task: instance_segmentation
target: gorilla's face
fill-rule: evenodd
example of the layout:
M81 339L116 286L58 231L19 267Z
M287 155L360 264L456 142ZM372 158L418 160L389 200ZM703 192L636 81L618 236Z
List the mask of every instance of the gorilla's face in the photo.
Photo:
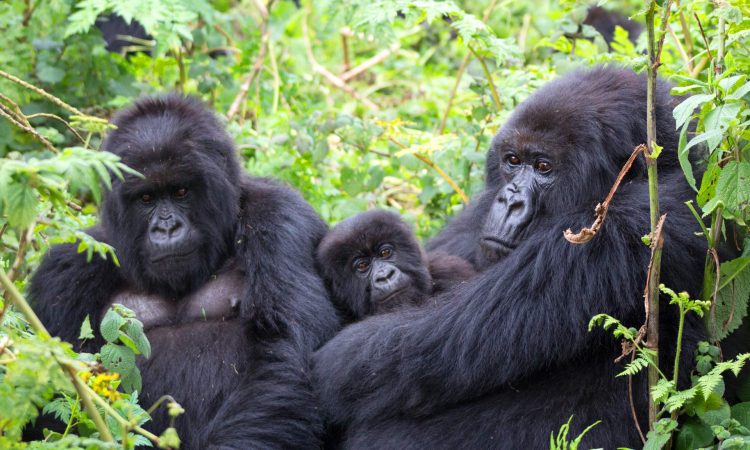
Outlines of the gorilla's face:
M493 165L497 176L496 187L487 193L487 213L480 231L479 242L488 261L496 261L508 255L522 240L526 231L540 210L544 209L545 193L556 184L558 170L561 164L559 151L550 151L554 144L548 143L543 132L508 127L500 132L493 141L488 163Z
M205 281L232 252L239 208L239 171L228 136L204 108L170 108L164 105L170 101L166 99L144 104L141 109L153 108L153 112L142 112L130 121L128 109L115 122L119 127L106 141L106 149L121 156L122 162L141 173L143 177L128 175L125 180L113 182L113 191L107 196L103 209L103 223L113 240L114 247L131 282L145 290L171 296L188 292Z
M318 262L330 287L334 301L342 307L355 319L396 309L400 306L419 303L431 292L431 279L421 250L407 225L397 215L383 211L370 211L345 220L335 227L322 241L318 250Z

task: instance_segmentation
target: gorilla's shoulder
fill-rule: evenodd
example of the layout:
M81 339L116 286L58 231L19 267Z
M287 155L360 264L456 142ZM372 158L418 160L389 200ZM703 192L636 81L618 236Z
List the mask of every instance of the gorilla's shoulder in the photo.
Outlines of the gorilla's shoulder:
M244 220L258 224L263 223L270 225L280 225L288 224L298 227L298 232L307 231L318 241L327 231L327 225L300 193L291 187L279 181L270 178L260 177L243 176L241 180L241 207Z

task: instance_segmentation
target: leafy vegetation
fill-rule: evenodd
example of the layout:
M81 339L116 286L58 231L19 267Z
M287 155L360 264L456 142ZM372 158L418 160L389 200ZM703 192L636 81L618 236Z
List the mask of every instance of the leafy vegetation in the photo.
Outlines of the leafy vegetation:
M111 113L140 95L172 89L199 96L224 116L248 172L279 178L296 187L330 224L372 207L390 208L413 223L420 237L429 237L483 185L484 155L493 134L515 106L546 81L577 66L616 62L643 72L649 64L645 31L634 44L623 29L616 29L611 48L592 27L582 24L589 3L575 0L516 2L492 0L421 1L307 0L298 7L293 1L175 0L10 0L0 3L0 227L1 312L0 351L0 448L25 448L20 431L43 410L69 424L64 433L53 433L33 447L129 448L143 443L175 448L180 442L172 429L157 437L139 428L149 417L136 401L140 379L133 361L138 353L148 357L149 347L137 322L127 310L114 308L103 320L101 332L106 342L97 355L77 354L67 345L45 335L20 296L41 256L52 244L76 241L89 258L116 258L110 247L94 241L82 231L95 223L98 205L112 178L130 170L99 149ZM663 374L651 389L660 417L648 434L648 448L743 447L750 437L750 389L740 390L741 404L726 403L721 373L739 371L748 355L724 362L716 344L743 323L750 298L750 44L750 7L742 0L711 2L686 0L660 3L655 14L657 41L663 41L658 74L675 82L674 94L689 95L673 112L681 133L680 162L698 197L693 209L710 249L706 259L703 292L698 300L663 289L683 318L692 313L704 316L711 340L699 346L692 385L684 391ZM131 40L124 54L108 53L95 19L113 13L140 23L151 37ZM639 341L639 331L599 315L592 319L634 346L634 358L623 375L628 376L653 365L653 353ZM603 4L644 24L649 13L640 1L622 0ZM550 437L554 448L576 448L564 428ZM693 173L689 157L704 159L705 170ZM719 252L727 248L738 257L721 262ZM169 414L179 415L181 406L168 401ZM90 338L92 330L84 324L80 338Z

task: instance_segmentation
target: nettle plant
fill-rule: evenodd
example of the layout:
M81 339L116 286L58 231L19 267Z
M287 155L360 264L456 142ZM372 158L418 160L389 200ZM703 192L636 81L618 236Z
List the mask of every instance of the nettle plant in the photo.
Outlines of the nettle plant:
M719 343L746 322L750 297L750 240L748 236L750 215L750 83L747 73L750 68L750 56L747 51L747 31L750 19L746 6L736 6L731 2L714 5L684 2L670 9L674 28L681 27L685 44L670 30L685 64L684 69L671 77L680 84L672 90L675 95L690 95L675 108L673 113L680 136L678 156L687 180L697 193L696 198L700 213L690 201L686 205L694 214L708 245L702 291L698 300L690 299L686 292L677 293L661 284L659 288L679 310L680 323L672 378L658 369L656 352L644 344L643 331L625 326L615 318L602 314L591 319L589 329L599 326L612 331L635 356L619 376L632 376L646 370L657 370L658 378L651 386L651 399L658 411L644 442L647 449L746 448L750 447L750 377L742 370L750 354L745 353L724 361ZM698 344L690 387L680 390L676 379L681 364L682 326L688 314L697 314L704 319L709 341ZM741 377L736 394L740 402L731 406L724 397L725 377ZM689 34L686 18L693 16L699 32ZM686 47L693 51L693 40L704 45L705 50L688 55ZM694 171L696 161L703 171L697 181Z

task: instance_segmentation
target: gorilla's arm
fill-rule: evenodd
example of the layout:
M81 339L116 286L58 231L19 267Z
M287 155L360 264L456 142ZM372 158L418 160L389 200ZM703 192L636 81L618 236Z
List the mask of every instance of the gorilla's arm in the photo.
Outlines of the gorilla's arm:
M309 362L305 350L287 340L257 343L253 364L256 368L245 374L245 381L222 406L207 427L207 442L198 447L211 449L228 448L296 448L303 442L309 444L309 448L317 448L323 434L323 424L318 401L313 392L310 379Z
M303 343L311 350L318 347L334 334L338 326L336 315L323 283L316 270L314 260L315 248L327 231L327 227L323 221L298 193L272 180L245 177L242 186L241 211L237 258L246 275L246 291L240 305L240 315L259 338L287 337Z
M457 256L448 254L441 251L434 251L427 254L428 269L432 278L433 288L433 295L447 291L453 288L453 287L474 277L477 273L473 266L466 260Z
M105 260L96 255L87 263L85 253L77 253L77 244L54 245L45 256L32 278L29 289L29 294L34 310L48 330L54 336L59 336L62 340L72 343L77 342L79 329L86 315L90 316L92 328L98 330L100 313L107 300L124 285L118 269L110 259ZM106 241L105 237L100 229L94 228L86 232L99 241Z
M579 229L592 221L591 211L559 216L553 222L540 220L539 232L531 234L502 264L494 265L468 283L453 290L433 308L426 308L374 317L346 328L314 355L314 373L324 406L334 423L343 424L380 417L427 414L449 405L472 399L528 378L541 371L572 363L594 345L612 345L612 359L619 352L617 343L603 331L587 332L587 323L596 313L609 313L630 326L638 326L643 320L642 295L650 250L640 242L640 237L649 231L648 196L644 182L620 187L600 234L586 245L573 245L563 240L562 231L568 227ZM697 292L701 280L684 279L684 275L697 272L685 269L686 265L699 271L706 251L702 239L685 232L698 227L681 200L692 196L681 181L660 185L663 210L669 213L665 234L662 281L676 289Z

